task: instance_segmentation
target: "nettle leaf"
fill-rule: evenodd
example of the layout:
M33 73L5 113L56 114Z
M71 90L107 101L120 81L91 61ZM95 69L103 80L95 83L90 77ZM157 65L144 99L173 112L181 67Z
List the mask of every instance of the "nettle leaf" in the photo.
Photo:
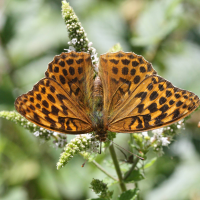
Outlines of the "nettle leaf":
M135 200L137 198L139 191L139 189L135 188L136 189L128 190L124 192L119 196L118 200Z
M126 183L131 182L139 181L144 179L145 178L143 173L139 170L133 170L129 176L124 180ZM126 177L126 174L125 175Z
M144 169L146 169L150 167L154 164L157 159L156 157L152 159L144 165Z

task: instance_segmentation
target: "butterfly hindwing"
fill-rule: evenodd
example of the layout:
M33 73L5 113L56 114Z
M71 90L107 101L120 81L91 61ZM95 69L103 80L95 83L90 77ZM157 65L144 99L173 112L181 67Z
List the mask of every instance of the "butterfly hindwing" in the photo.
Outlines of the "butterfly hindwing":
M195 110L199 106L200 102L198 96L191 92L174 87L170 82L158 76L153 75L146 78L137 88L130 96L130 100L125 102L123 107L119 110L117 115L109 125L108 130L115 132L138 132L146 130L150 130L169 125L185 117Z
M26 118L36 124L50 130L67 133L74 134L91 132L93 130L91 121L88 115L91 109L90 104L89 98L92 93L93 83L93 72L91 64L91 60L89 55L85 53L75 53L63 53L59 56L56 56L52 62L50 63L47 71L45 74L47 78L42 79L34 86L32 90L27 93L22 95L16 99L15 104L16 110Z

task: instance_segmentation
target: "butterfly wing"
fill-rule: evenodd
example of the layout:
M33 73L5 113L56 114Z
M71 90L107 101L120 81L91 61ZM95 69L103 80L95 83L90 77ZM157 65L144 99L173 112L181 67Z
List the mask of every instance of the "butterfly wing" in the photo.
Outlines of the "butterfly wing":
M105 125L112 121L116 113L119 109L130 96L130 95L146 76L149 76L156 73L151 64L144 60L142 56L139 56L133 53L125 53L121 51L116 53L107 53L100 56L99 73L102 83L103 87L104 99L104 107Z
M192 112L199 104L199 99L197 96L190 92L176 88L168 81L156 75L156 73L151 64L144 59L144 58L133 53L128 53L119 52L115 53L109 53L102 55L100 59L99 74L101 78L104 90L104 111L107 117L104 121L110 131L117 132L134 132L153 129L173 123L183 118Z
M47 77L39 81L33 88L34 89L25 94L24 94L17 98L15 102L15 106L16 110L26 118L32 122L40 126L50 130L66 133L74 134L91 132L93 130L91 121L89 117L89 114L91 107L89 99L92 93L93 81L93 71L91 62L90 55L86 53L78 53L73 52L69 53L63 53L60 55L55 57L53 61L49 65L47 70L45 74Z
M130 96L130 100L126 101L124 106L119 109L116 113L115 118L111 121L109 126L109 130L115 132L137 132L154 129L172 124L173 123L180 120L188 115L192 112L199 106L200 102L198 96L188 91L179 89L175 87L168 81L158 76L152 75L154 76L147 77L135 90Z

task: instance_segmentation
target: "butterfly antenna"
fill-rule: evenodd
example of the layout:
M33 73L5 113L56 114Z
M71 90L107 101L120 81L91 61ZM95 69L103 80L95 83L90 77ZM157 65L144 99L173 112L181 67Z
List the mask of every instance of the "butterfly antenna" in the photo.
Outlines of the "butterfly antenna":
M84 167L90 156L90 154L89 154L85 161L82 165L82 167Z
M142 160L143 160L145 159L141 157L136 154L133 153L124 148L112 141L107 138L108 140L117 146L124 150L137 157Z

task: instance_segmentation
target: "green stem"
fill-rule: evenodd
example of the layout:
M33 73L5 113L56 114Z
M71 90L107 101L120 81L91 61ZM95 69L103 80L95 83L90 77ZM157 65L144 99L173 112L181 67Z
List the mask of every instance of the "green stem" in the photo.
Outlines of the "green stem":
M133 136L134 135L130 134L130 145L129 145L131 149L131 151L132 153L134 149L131 144L133 144L134 138L133 140Z
M132 166L126 174L124 178L124 180L127 179L127 178L131 173L133 171L137 164L140 159L137 157L136 158L134 161L133 165Z
M104 169L103 169L101 165L99 165L96 161L92 161L94 165L98 168L104 173L108 176L115 181L118 181L118 179L117 179L111 175Z
M135 188L138 189L139 189L138 184L139 183L135 182ZM137 196L137 200L140 200L140 197L138 192Z
M120 187L122 191L123 192L127 190L124 182L123 181L121 170L119 166L119 165L116 154L112 143L109 147L110 152L115 168L116 172L118 176Z

